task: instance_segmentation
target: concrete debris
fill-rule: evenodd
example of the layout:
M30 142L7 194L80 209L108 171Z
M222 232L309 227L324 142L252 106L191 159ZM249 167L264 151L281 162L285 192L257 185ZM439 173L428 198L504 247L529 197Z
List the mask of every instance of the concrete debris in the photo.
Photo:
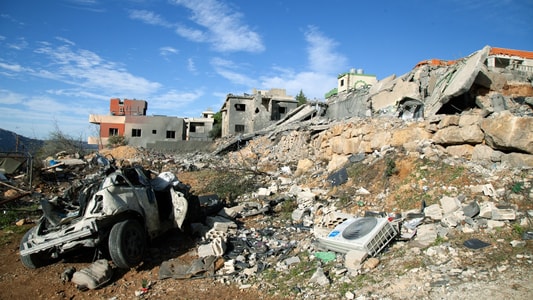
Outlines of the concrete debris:
M402 76L391 76L373 85L333 96L322 106L300 106L273 126L252 134L226 138L216 142L214 153L173 154L139 151L120 163L141 162L159 173L193 172L206 169L229 170L251 166L258 179L252 190L237 197L199 196L200 213L190 220L186 232L191 233L193 259L184 260L177 258L164 261L160 267L159 278L187 279L208 276L222 277L224 283L234 283L242 287L268 287L261 276L266 269L273 269L280 278L288 278L291 271L304 265L309 284L293 284L298 296L317 299L344 284L370 278L373 283L344 293L347 299L430 298L446 298L458 286L473 280L480 281L479 289L515 267L529 275L533 258L528 252L533 238L531 219L533 212L527 204L533 196L532 103L533 91L530 81L518 79L524 76L510 70L496 71L484 64L490 49L485 48L451 65L439 66L425 64ZM86 165L66 164L42 170L45 180L76 185L84 169L94 167L88 159ZM513 246L518 256L497 263L487 262L483 256L487 250ZM514 239L492 238L505 230L516 232ZM441 174L448 176L446 182L432 182ZM524 88L525 95L516 96L511 90ZM349 229L358 220L366 220L364 225ZM400 157L405 159L394 166L391 162ZM466 236L466 241L448 240ZM484 236L487 240L470 238ZM7 181L14 178L6 173ZM308 269L309 262L317 265Z
M311 277L311 278L309 281L310 283L314 283L319 285L322 286L326 286L330 284L330 281L324 273L323 269L320 267L318 267Z
M82 290L93 289L97 289L101 287L107 283L112 278L113 270L108 261L104 259L101 259L96 261L88 267L80 270L73 273L71 281L76 285L78 289Z

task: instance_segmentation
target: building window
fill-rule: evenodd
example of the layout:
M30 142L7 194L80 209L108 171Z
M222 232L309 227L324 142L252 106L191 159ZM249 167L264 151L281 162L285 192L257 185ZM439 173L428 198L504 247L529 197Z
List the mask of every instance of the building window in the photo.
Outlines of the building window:
M141 129L132 129L132 137L141 137Z
M205 132L204 127L205 124L204 123L196 122L192 123L192 121L189 125L189 132L199 133L203 133Z
M152 134L157 134L157 130L152 130Z
M341 87L344 86L344 79L341 79L340 84Z
M109 136L117 136L118 134L118 128L109 128Z
M279 107L279 113L281 114L285 114L286 112L286 107Z
M234 105L236 106L235 107L236 111L245 111L245 106L247 105L238 103Z
M243 132L245 131L245 127L244 125L236 124L235 127L235 132Z
M175 139L175 131L166 131L166 138L169 139Z

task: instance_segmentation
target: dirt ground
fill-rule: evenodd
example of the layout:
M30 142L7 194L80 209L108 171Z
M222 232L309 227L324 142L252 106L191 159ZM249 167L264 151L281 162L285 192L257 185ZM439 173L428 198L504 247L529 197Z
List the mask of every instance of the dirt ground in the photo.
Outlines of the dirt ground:
M20 239L24 233L2 230L0 236L1 243L0 249L0 299L131 299L135 298L146 299L276 299L261 294L261 292L252 288L242 289L236 286L222 283L219 278L187 279L182 280L172 279L158 280L159 265L164 261L174 257L185 260L190 260L194 255L195 250L180 232L172 231L152 243L150 250L150 259L135 269L127 270L115 269L113 276L109 284L102 288L95 290L81 291L77 289L74 283L61 281L61 275L66 269L73 267L79 270L90 265L94 253L80 253L75 257L69 257L49 266L36 269L28 269L21 263L18 252ZM143 282L147 282L151 285L144 294L137 296L142 288ZM23 225L29 229L32 225Z
M165 261L171 259L182 260L187 263L196 258L196 246L193 240L183 233L177 230L172 231L151 242L144 262L136 268L130 270L114 269L113 277L104 287L95 290L79 291L73 282L65 282L60 278L64 271L72 267L78 270L88 267L94 259L95 255L94 251L78 252L72 254L53 264L37 269L28 269L22 263L19 256L19 243L24 233L35 224L26 224L13 230L0 230L0 300L7 299L124 299L270 299L280 299L265 295L251 287L242 289L237 286L226 283L220 278L168 279L158 280L159 266ZM180 177L181 181L194 185L198 184L192 177L183 172ZM144 283L150 283L149 289L140 295Z

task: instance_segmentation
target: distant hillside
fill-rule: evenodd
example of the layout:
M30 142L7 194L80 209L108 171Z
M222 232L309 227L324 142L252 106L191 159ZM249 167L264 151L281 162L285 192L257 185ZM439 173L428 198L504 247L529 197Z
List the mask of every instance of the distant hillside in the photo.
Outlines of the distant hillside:
M28 138L17 134L8 130L0 129L0 151L3 152L28 152L28 151L33 153L41 147L45 142L41 140Z

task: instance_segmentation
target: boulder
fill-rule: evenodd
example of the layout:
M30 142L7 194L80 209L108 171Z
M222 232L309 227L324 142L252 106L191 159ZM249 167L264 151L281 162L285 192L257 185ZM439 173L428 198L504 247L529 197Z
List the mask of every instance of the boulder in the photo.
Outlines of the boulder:
M466 144L462 145L454 145L446 147L446 152L450 155L457 157L463 157L470 158L472 155L474 148L474 146Z
M521 117L512 115L509 111L504 111L490 118L486 118L482 120L480 125L485 135L486 142L491 148L511 151L522 152L533 154L533 117Z
M439 130L434 134L433 138L436 144L441 144L446 145L469 144L478 144L482 142L484 137L483 133L478 125L470 125L464 127L454 126L450 126Z
M299 176L306 173L314 166L314 162L311 160L306 158L298 161L297 168L294 175Z
M516 168L533 168L533 155L526 154L520 153L510 153L508 154L503 154L501 157L501 162L506 164L511 167Z

